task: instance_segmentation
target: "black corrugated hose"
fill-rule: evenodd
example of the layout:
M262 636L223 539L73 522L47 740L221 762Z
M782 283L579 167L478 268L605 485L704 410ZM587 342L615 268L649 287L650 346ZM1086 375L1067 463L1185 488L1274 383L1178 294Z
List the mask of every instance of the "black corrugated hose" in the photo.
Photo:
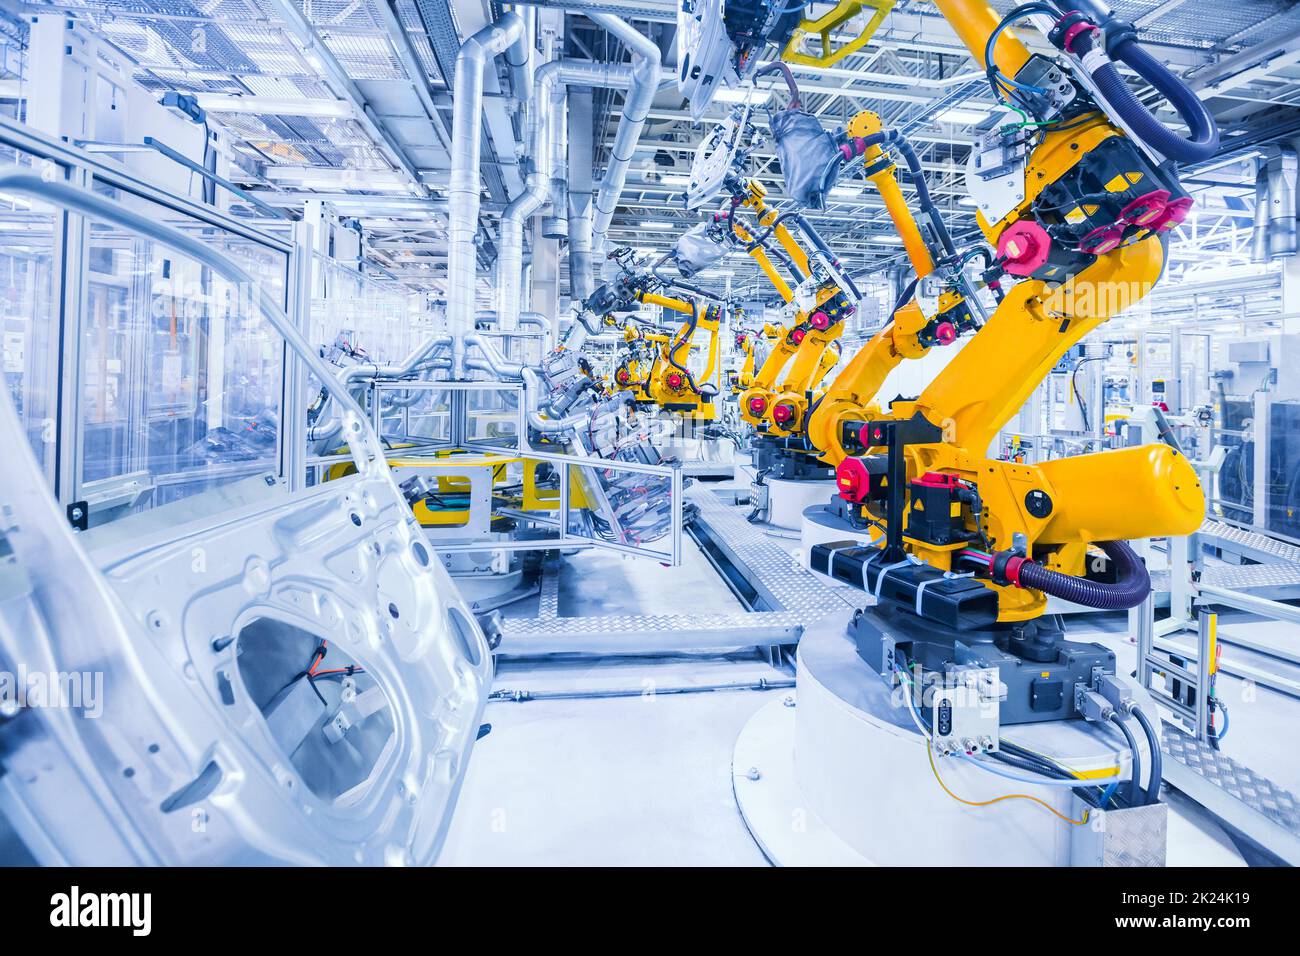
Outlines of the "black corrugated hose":
M1013 579L1021 587L1034 589L1059 598L1088 607L1106 610L1122 610L1135 607L1145 600L1151 589L1150 577L1145 565L1128 544L1122 541L1098 542L1100 547L1116 565L1116 581L1112 583L1093 581L1081 576L1070 575L1048 569L1030 560L1025 560L1018 568Z

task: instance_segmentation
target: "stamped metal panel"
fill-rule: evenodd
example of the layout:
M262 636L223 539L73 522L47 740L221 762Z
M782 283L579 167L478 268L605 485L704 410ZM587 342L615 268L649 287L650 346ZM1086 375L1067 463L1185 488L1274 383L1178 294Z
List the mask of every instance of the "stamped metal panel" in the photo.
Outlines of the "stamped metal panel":
M358 406L339 393L358 474L294 495L274 476L258 477L112 523L101 536L74 534L45 482L7 395L0 397L0 443L9 450L0 477L0 668L30 690L32 675L53 675L46 692L11 698L0 712L0 807L41 862L77 864L422 864L434 861L442 844L485 702L492 667L486 641L406 506ZM387 735L344 790L308 785L301 763L276 740L238 657L249 649L240 634L260 622L329 646L359 667L383 698L364 693L311 731L332 739L310 741L327 776L356 744L347 723L381 710ZM165 226L137 221L109 200L21 176L0 175L0 184L148 233L242 282L237 266ZM279 308L262 303L267 319L322 382L330 375Z

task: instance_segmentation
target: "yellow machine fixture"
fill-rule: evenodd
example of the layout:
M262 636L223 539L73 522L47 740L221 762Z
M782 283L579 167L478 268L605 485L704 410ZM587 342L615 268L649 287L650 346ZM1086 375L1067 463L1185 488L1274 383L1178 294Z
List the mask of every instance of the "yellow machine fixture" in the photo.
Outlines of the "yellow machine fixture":
M804 19L794 30L782 53L782 59L788 62L818 67L830 67L846 57L864 49L895 5L895 0L841 0L833 8L814 19ZM845 42L834 44L832 38L844 35L858 17L857 33Z
M418 523L425 528L449 531L474 524L489 529L497 513L503 509L533 513L545 513L559 510L559 484L552 464L538 459L459 449L440 449L434 453L397 455L387 459L395 479L406 498ZM592 508L580 468L570 466L570 505L575 508ZM334 480L356 472L354 464L342 461L327 471L327 480Z
M761 330L742 330L736 334L736 349L744 355L741 368L730 376L729 384L732 394L738 397L753 385L759 366L759 349L760 341L767 348L762 357L765 362L767 356L786 333L785 329L772 323L764 323Z

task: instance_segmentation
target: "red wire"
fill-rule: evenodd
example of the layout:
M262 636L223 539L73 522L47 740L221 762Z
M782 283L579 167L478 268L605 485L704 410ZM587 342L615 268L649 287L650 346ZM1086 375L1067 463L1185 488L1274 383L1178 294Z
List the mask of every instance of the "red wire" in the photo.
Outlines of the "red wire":
M321 648L308 671L308 676L316 676L317 669L324 658L328 645L328 641L322 641Z

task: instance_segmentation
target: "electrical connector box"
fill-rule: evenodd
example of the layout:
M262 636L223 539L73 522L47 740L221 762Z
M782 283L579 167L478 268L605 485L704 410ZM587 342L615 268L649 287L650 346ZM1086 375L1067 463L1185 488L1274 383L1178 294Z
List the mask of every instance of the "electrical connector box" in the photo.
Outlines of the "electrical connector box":
M929 704L932 745L940 754L965 753L990 753L999 750L1000 722L1000 694L1002 686L996 669L958 668L948 674L944 685L926 689L926 698Z
M1076 686L1075 702L1077 711L1088 721L1107 722L1116 709L1099 693L1087 689L1086 685L1080 684Z
M1130 686L1118 677L1112 674L1098 676L1095 686L1096 691L1120 714L1127 713L1133 699L1133 692Z

